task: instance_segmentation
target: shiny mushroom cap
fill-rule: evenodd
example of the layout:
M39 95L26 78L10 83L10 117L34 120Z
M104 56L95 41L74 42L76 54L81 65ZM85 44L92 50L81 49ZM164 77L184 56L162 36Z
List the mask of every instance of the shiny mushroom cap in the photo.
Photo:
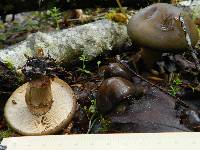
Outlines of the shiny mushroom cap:
M138 85L133 84L133 83L126 79L121 77L112 77L103 81L99 88L97 95L96 104L97 104L97 108L99 112L104 114L112 110L115 106L121 102L129 102L134 98L143 96L144 92L145 92L143 87Z
M198 39L198 32L196 27L193 22L188 13L184 12L181 8L178 8L172 5L163 3L157 3L150 6L140 10L138 13L131 18L128 24L127 31L128 29L128 34L135 45L137 45L143 47L152 49L163 52L170 52L177 53L188 49L188 45L185 38L185 34L181 25L181 21L179 19L179 15L183 16L184 20L185 23L188 30L188 33L191 39L192 46L193 46L197 43Z

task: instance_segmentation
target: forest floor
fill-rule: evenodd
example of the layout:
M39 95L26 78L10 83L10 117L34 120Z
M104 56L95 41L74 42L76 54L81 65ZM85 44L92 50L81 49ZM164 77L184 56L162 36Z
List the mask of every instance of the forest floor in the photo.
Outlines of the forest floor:
M163 54L162 58L150 69L142 65L142 61L140 57L140 49L133 46L116 51L107 52L91 61L82 56L67 67L67 72L59 77L67 82L72 88L76 95L78 105L76 113L70 124L58 134L104 133L139 132L160 132L171 131L178 128L179 131L200 131L199 101L200 89L200 79L199 72L196 68L190 53L186 53L174 55L170 54ZM4 48L24 40L30 34L39 31L46 32L50 32L64 29L91 22L100 19L107 18L122 23L126 22L123 15L117 8L101 9L70 10L66 12L61 12L55 8L51 10L43 12L32 12L17 14L14 21L11 21L12 16L7 16L7 23L0 22L0 48ZM99 86L105 79L105 72L110 69L110 64L116 64L128 71L125 74L131 75L131 81L143 85L143 90L146 91L146 95L137 99L143 99L144 103L139 103L134 100L127 104L120 104L117 108L112 110L108 115L100 114L96 108L96 98ZM0 120L0 135L2 138L10 136L20 136L8 127L3 117L3 105L2 103ZM165 112L161 111L161 117L166 117L170 114L169 120L180 120L181 124L176 126L164 124L169 121L164 118L154 118L150 115L156 115L156 111L147 114L150 108L146 106L155 107L156 110L165 109ZM5 93L0 94L4 96L1 99L4 103L14 89L10 89ZM7 68L0 68L4 71L13 67L7 64ZM128 14L132 15L135 11L128 9ZM154 99L160 100L155 105ZM15 86L17 87L22 84L24 81ZM175 119L173 111L177 115ZM165 98L167 102L161 101ZM170 106L162 108L163 105ZM180 125L185 124L186 128ZM148 115L145 117L140 117L143 115ZM139 114L134 116L133 113ZM173 101L172 105L169 101ZM197 49L200 47L197 44Z

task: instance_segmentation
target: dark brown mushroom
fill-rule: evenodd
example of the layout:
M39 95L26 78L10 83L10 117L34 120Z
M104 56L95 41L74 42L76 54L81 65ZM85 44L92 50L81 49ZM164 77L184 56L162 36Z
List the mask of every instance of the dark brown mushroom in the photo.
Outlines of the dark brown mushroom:
M183 52L188 50L188 46L180 19L180 14L183 18L191 40L191 46L195 46L198 40L198 32L196 27L192 20L187 12L185 12L181 9L169 4L161 3L157 3L145 8L140 10L137 14L132 17L129 22L127 27L128 33L133 43L134 44L139 46L143 48L143 58L145 65L150 66L160 57L162 53L167 52L176 53Z
M132 76L129 70L121 64L119 63L109 63L108 67L106 68L104 72L104 76L105 78L116 77L121 77L131 81Z
M135 85L131 82L130 81L120 77L112 77L103 81L101 85L100 86L97 96L96 102L97 106L97 108L101 113L105 113L109 111L115 107L115 106L121 102L127 102L133 98L138 97L144 94L144 90L141 86L137 86Z

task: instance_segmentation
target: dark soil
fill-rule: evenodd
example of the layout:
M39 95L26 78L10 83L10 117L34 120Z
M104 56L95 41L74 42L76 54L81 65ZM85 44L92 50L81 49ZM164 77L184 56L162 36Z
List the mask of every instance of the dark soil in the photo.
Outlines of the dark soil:
M64 70L56 67L58 66L46 58L39 60L31 57L26 67L29 67L29 63L36 68L39 63L42 67L52 67L57 69L49 74L57 75L71 86L76 96L78 105L76 113L70 124L59 133L57 134L110 133L139 132L171 132L194 131L200 131L199 96L200 95L199 72L196 68L190 53L179 54L175 55L169 54L163 54L163 57L159 61L155 63L153 68L146 68L143 64L142 60L139 55L140 49L136 47L128 47L128 46L119 50L115 50L103 54L94 60L85 62L85 68L82 67L82 61L78 58L71 64L67 66L61 64ZM117 76L125 78L132 82L135 86L139 85L143 87L144 94L136 98L134 97L124 102L119 102L116 107L112 108L108 113L101 114L96 105L96 101L99 87L106 78L115 77ZM19 76L11 66L0 61L0 98L1 102L0 111L0 130L5 131L10 130L5 122L3 118L3 111L4 105L11 93L25 81L23 77ZM56 26L52 22L44 25L37 23L35 27L27 29L26 23L24 28L17 32L14 28L14 23L9 22L1 32L5 34L6 37L1 39L0 42L2 48L22 40L31 32L42 31L50 31L55 30ZM68 22L64 19L60 24L61 29L80 24L85 23L78 19L74 22ZM118 63L123 66L125 71L121 74L118 70L114 72L109 68L111 63ZM100 9L98 13L93 10L86 13L91 15L105 13L108 9ZM40 70L41 74L48 72L48 70ZM42 22L47 18L41 18L38 22ZM29 75L25 67L25 75L29 77ZM12 131L11 136L17 136L17 134ZM34 18L38 21L38 16ZM8 30L13 32L8 34Z

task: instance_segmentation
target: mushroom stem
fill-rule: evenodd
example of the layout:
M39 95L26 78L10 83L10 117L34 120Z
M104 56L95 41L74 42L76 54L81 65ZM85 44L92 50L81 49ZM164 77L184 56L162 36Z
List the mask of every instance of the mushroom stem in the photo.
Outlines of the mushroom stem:
M29 82L26 90L25 99L28 109L30 110L32 114L37 115L42 115L46 113L50 110L51 107L53 102L53 98L51 88L51 78L46 76L44 76L37 79L33 80Z
M142 52L142 59L144 63L146 68L151 68L155 62L161 58L162 54L162 52L156 51L152 49L148 48L141 48Z

